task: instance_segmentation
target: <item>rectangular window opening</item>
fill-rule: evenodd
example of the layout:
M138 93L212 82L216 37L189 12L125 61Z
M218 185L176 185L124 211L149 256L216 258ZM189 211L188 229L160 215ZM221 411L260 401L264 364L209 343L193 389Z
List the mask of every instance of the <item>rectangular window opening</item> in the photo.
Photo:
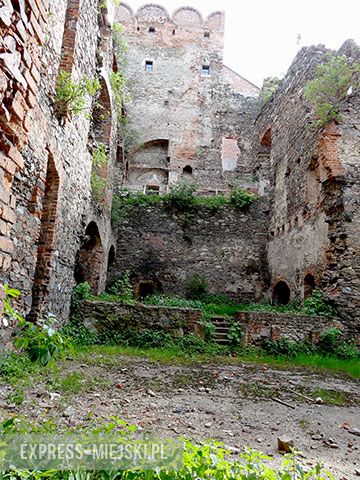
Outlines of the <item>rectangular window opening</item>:
M146 61L145 64L145 70L148 72L152 72L153 70L153 62L151 61Z
M154 27L150 27L149 29L149 33L155 33L155 28Z
M202 75L209 76L210 74L210 66L208 65L203 65L202 68Z
M210 32L204 32L204 38L210 38Z

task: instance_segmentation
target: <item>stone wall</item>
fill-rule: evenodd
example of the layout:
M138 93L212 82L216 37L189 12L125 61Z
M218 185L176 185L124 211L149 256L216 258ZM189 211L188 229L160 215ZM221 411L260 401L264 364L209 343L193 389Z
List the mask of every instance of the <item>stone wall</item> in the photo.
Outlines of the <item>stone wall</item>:
M253 186L249 148L254 120L258 110L258 88L223 65L224 12L215 12L206 19L195 9L188 7L180 8L171 16L163 7L153 4L142 7L135 13L125 4L121 3L115 13L115 19L124 26L124 38L128 44L126 75L130 82L131 99L126 106L130 122L130 128L136 133L129 148L128 169L125 183L131 189L141 191L147 186L159 186L161 191L166 191L168 187L190 177L198 184L200 190L211 191L228 189L231 182L247 186ZM146 162L146 151L157 141L166 141L165 165L154 166L152 161ZM224 168L222 160L222 146L224 138L232 139L239 145L230 168ZM138 163L139 152L143 160L142 165Z
M264 339L273 340L284 338L295 341L309 341L316 344L320 339L320 335L330 328L338 328L343 329L345 335L351 338L351 332L344 330L343 324L335 319L329 319L321 317L314 317L290 314L276 314L257 312L237 312L236 319L243 327L245 333L244 342L249 345L260 344Z
M260 301L267 295L268 285L266 253L267 237L267 203L258 199L244 212L230 206L222 207L217 211L204 207L199 207L195 212L179 213L160 205L135 206L125 217L118 219L115 231L117 241L115 258L109 270L109 280L128 270L140 295L153 292L157 290L183 295L187 293L187 284L194 274L205 275L211 293L226 294L242 302Z
M0 279L22 291L19 309L33 319L51 310L60 320L67 319L71 292L75 283L74 272L88 272L87 279L97 293L105 286L108 254L111 244L110 210L112 195L112 180L117 148L117 129L112 94L108 79L113 67L112 39L110 26L106 21L106 8L99 13L97 0L69 1L7 1L6 6L0 8L0 26L2 30L0 77L5 86L0 123L2 168L7 170L1 173L2 209L0 245L6 245ZM73 82L77 82L86 76L90 79L99 78L102 87L98 97L108 128L96 131L92 97L86 96L86 109L79 115L59 118L54 108L54 98L56 79L62 68L70 73ZM105 175L108 185L105 201L101 204L95 200L91 189L92 153L100 141L106 145L109 159ZM83 249L92 253L86 257L89 265L78 265ZM17 109L13 97L21 107Z
M268 256L273 298L279 299L278 282L290 290L290 299L303 300L316 286L325 291L326 298L339 308L342 319L353 331L355 336L359 336L360 328L358 309L359 276L358 231L357 185L359 180L355 159L359 156L359 120L358 97L353 93L343 101L342 120L339 124L331 123L322 128L312 128L311 124L315 119L314 113L304 94L304 88L307 82L313 78L316 66L325 60L327 51L323 46L304 48L298 54L278 90L263 108L257 120L253 151L254 159L257 155L257 171L260 187L268 192L271 206ZM352 61L360 58L359 48L351 41L345 43L338 53L347 54Z
M139 304L133 305L122 305L116 303L85 301L80 303L78 310L73 313L72 322L79 322L92 331L113 333L125 333L130 330L135 330L140 331L144 329L162 330L167 332L176 337L191 333L203 335L203 328L201 325L201 311L193 309L158 307Z

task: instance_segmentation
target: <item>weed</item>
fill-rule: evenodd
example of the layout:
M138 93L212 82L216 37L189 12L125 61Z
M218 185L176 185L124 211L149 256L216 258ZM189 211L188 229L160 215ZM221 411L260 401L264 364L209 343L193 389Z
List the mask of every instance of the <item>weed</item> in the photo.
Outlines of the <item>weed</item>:
M49 315L47 318L41 320L36 324L22 320L17 324L17 331L14 344L26 353L32 362L37 362L43 366L47 365L52 360L58 358L64 358L67 353L72 350L72 344L68 338L54 328L55 319Z
M194 274L189 280L187 283L187 289L188 297L191 299L196 300L201 299L202 296L208 293L208 284L206 279L204 275L200 274Z
M234 206L239 209L242 209L249 205L257 198L256 195L250 193L240 188L236 188L231 191L230 198L230 204Z
M78 82L73 81L70 73L62 70L59 74L57 79L55 95L55 108L56 114L60 117L64 117L73 115L78 115L84 111L87 107L87 103L86 96L89 95L92 97L99 91L101 87L99 82L96 78L92 81L86 77L82 77Z

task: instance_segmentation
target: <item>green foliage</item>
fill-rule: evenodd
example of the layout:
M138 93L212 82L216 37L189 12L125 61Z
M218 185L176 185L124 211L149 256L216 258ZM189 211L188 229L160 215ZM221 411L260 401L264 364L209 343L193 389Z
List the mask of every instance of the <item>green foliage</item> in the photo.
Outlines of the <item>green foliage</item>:
M72 294L73 299L76 301L80 301L89 299L90 295L90 286L88 282L84 282L77 284L74 288Z
M232 321L230 326L228 336L229 341L230 339L230 343L231 347L236 348L240 347L242 345L242 341L244 336L244 334L243 330L238 322L234 321Z
M140 348L161 348L169 346L172 344L172 339L171 335L161 330L142 329L144 330L136 333L128 342L129 346L132 346Z
M164 198L165 205L175 210L182 212L188 211L193 209L194 205L194 194L196 191L196 184L193 182L188 182L184 181L178 185L171 188L170 193L166 196Z
M94 97L101 87L99 82L97 79L91 80L87 77L83 77L76 82L72 80L70 73L62 70L59 74L57 80L54 101L55 99L55 108L56 114L60 117L68 117L72 115L78 115L87 109L87 96Z
M108 161L108 156L106 146L102 143L98 143L96 147L93 152L92 159L91 185L93 197L98 203L103 205L106 200L106 196L108 184L107 179L103 177L101 170L107 165Z
M133 287L130 281L130 272L126 271L121 275L116 277L114 281L111 283L107 289L107 293L108 293L117 297L119 303L131 304L135 304L135 299Z
M220 346L210 341L206 341L199 337L193 334L189 334L181 337L177 340L177 344L178 348L182 351L185 356L190 356L202 354L214 355L218 354L223 350Z
M334 480L329 472L323 470L321 463L311 467L301 465L295 454L286 454L280 468L274 468L267 465L271 458L246 446L237 458L231 458L231 454L221 442L209 441L199 444L183 438L179 440L183 443L183 457L182 467L175 469L170 469L143 470L139 468L133 471L129 470L123 470L114 472L104 471L31 471L14 469L3 473L4 478L23 480L39 480L43 478L58 480L152 480L189 480L193 479L202 480L291 480ZM112 416L109 421L105 421L99 426L92 425L79 431L102 436L112 434L132 438L138 428L116 417ZM38 424L29 424L23 420L13 417L4 420L0 425L0 433L5 434L48 433L54 431L54 425L49 422ZM72 434L72 429L68 429L68 433Z
M240 188L236 188L231 191L230 198L230 203L234 206L239 209L242 209L249 205L257 198L255 194L252 194Z
M285 356L289 358L293 358L302 353L308 354L315 353L316 349L315 345L305 342L294 341L286 338L282 338L277 340L265 340L262 344L262 348L267 354L275 356Z
M272 97L276 92L278 89L280 85L282 80L277 77L269 77L264 79L264 81L263 86L261 90L260 97L264 105L265 104L272 98Z
M12 300L17 298L22 294L19 290L11 288L6 284L3 285L4 294L4 298L2 299L3 303L3 316L2 321L4 326L8 326L8 321L17 320L22 320L22 318L12 306L11 304Z
M319 289L315 289L310 297L306 298L304 302L303 309L303 313L306 315L314 315L326 317L331 318L335 318L337 315L335 308L330 305L325 301L324 297L324 293Z
M318 344L318 347L321 352L325 354L329 354L341 359L353 359L360 358L360 350L354 342L347 342L342 340L342 333L340 329L336 328L330 328L323 332L320 336L320 340Z
M122 25L118 23L114 23L112 27L113 29L113 39L117 57L120 61L122 67L126 66L126 55L128 51L129 47L127 43L124 38L124 30Z
M46 318L41 320L36 324L22 320L18 323L16 336L14 342L17 348L22 349L29 357L32 362L36 362L44 366L54 359L59 358L64 358L68 352L72 350L72 345L69 339L65 337L62 333L54 328L55 320L53 317L49 316Z
M157 204L163 205L167 208L182 213L189 214L188 220L191 214L195 213L198 208L206 208L212 211L216 211L222 207L232 206L236 208L242 209L254 201L258 197L239 188L233 190L229 198L223 195L211 196L195 196L196 187L194 183L184 182L177 186L172 188L171 193L164 195L146 195L141 193L135 194L131 194L125 189L121 189L113 196L112 213L112 221L115 225L121 219L127 216L135 207Z
M7 382L12 383L24 377L24 374L30 372L34 366L27 355L16 352L3 352L0 357L0 374Z
M327 56L324 62L316 68L314 79L307 83L305 89L305 95L314 108L317 121L312 124L314 126L323 126L329 122L334 121L341 121L341 102L345 99L351 86L355 91L359 86L359 81L360 63L351 63L349 59L345 56L332 54Z
M206 279L204 275L202 274L194 274L189 280L187 283L187 288L188 298L196 300L200 300L202 296L208 293L208 284Z

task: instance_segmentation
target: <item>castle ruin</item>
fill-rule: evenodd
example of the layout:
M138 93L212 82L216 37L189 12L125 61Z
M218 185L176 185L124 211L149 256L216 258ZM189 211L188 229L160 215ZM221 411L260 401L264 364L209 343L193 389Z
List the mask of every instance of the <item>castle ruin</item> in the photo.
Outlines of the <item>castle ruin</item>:
M282 303L304 299L315 287L323 289L327 299L338 308L342 320L354 338L360 334L360 277L359 206L360 112L359 91L350 92L341 107L342 121L317 129L308 128L315 116L304 94L304 87L328 52L323 46L302 48L273 97L264 106L259 99L259 89L223 64L224 13L216 12L204 19L197 10L184 6L171 15L160 5L147 4L134 12L129 5L92 0L4 0L0 7L0 279L22 291L20 309L34 320L49 310L64 322L68 318L71 293L76 282L88 281L94 294L104 291L107 280L125 269L133 272L139 288L183 292L187 278L196 271L207 276L212 293L225 293L243 302L273 299ZM157 206L142 207L113 226L111 222L112 197L123 186L134 192L163 194L186 178L194 180L201 195L225 194L235 185L258 194L260 198L245 212L237 213L232 210L201 211L190 226ZM97 96L86 95L82 114L60 116L55 103L57 78L64 71L75 84L85 78L100 82ZM130 95L123 102L121 116L128 121L126 128L119 119L117 99L110 82L114 73L125 71ZM96 171L103 187L101 202L93 193L94 153L100 144L105 146L107 162ZM360 48L348 40L338 52L355 61L360 61ZM117 23L122 26L121 36L129 47L125 55L116 41Z

